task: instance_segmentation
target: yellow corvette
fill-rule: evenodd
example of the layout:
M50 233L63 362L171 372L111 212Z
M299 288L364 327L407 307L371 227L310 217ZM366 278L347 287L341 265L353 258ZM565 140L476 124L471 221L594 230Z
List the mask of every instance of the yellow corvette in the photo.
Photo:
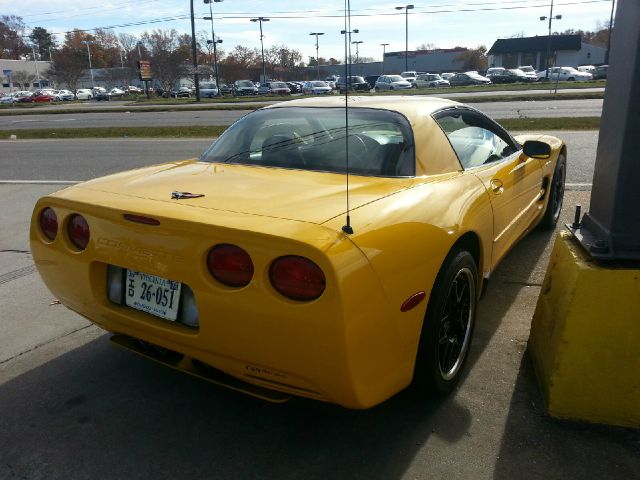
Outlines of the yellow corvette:
M45 283L63 304L113 334L114 342L170 366L244 392L277 402L293 394L360 409L376 405L413 383L426 391L443 394L452 390L459 379L470 347L477 302L483 283L515 242L538 224L554 228L562 205L566 166L566 146L556 137L537 135L513 137L492 120L463 104L432 98L402 97L350 97L347 111L342 98L297 100L254 111L231 126L200 158L142 168L89 181L39 199L33 213L30 235L34 260Z

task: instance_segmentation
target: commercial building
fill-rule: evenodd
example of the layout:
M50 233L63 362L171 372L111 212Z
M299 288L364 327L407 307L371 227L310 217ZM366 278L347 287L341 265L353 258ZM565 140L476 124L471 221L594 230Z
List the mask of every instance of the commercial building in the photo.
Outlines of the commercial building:
M488 67L516 68L523 65L530 65L539 70L546 69L548 51L550 53L551 63L557 66L567 66L576 67L580 65L599 65L605 61L605 48L583 42L580 35L553 35L517 38L498 39L488 52Z
M11 91L9 90L27 89L47 87L51 84L47 79L47 72L50 66L50 61L34 61L30 59L22 60L18 60L0 59L0 81L2 85L2 90ZM14 85L14 83L20 83L20 86Z

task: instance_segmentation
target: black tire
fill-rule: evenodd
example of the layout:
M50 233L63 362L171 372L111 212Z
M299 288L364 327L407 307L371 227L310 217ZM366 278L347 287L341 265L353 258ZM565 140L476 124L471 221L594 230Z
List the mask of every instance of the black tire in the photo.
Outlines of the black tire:
M430 297L422 329L414 373L414 386L420 391L427 394L446 395L454 389L461 378L469 351L475 322L478 297L478 270L473 256L466 250L453 249L447 257L437 276Z
M575 78L574 77L570 77L566 80L569 81L575 81Z
M564 153L561 153L558 158L555 170L549 187L548 202L539 227L545 230L550 230L554 229L559 219L562 207L565 189L566 171L566 158Z

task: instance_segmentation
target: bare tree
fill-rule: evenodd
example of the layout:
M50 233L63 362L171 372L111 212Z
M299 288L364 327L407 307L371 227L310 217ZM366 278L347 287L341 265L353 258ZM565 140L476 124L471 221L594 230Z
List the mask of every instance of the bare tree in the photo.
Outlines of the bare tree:
M422 43L416 47L416 50L434 50L438 49L437 45L433 43Z
M154 76L164 90L169 90L173 89L182 77L187 75L190 56L190 39L187 43L184 38L180 37L175 29L168 30L156 29L150 33L146 32L141 36L144 43L150 51L150 59Z

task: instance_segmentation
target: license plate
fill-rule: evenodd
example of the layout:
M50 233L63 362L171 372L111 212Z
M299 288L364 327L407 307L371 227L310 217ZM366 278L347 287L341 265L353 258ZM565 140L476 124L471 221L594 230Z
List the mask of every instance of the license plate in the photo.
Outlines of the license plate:
M181 283L149 274L131 270L127 270L126 289L125 301L126 305L133 308L159 317L167 320L174 321L177 319L179 301L181 289Z

